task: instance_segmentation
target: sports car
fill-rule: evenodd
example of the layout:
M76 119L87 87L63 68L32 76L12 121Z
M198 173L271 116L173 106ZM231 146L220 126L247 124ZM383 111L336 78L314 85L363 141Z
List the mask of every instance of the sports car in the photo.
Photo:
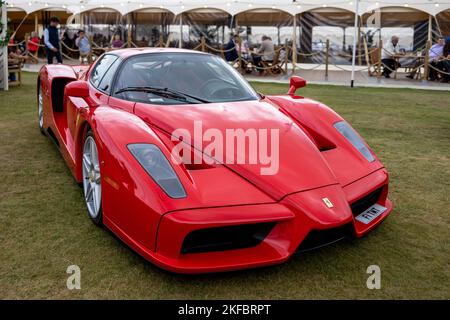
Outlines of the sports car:
M322 246L346 237L362 237L382 222L392 212L392 204L388 197L388 172L370 148L348 122L324 104L298 95L296 91L306 85L306 80L296 76L291 78L287 95L266 95L257 93L235 69L219 57L205 53L180 49L135 48L106 52L90 66L46 65L40 71L37 83L38 120L40 131L53 140L76 180L82 187L89 217L95 224L107 227L132 249L159 267L176 273L203 273L225 271L273 265L285 262L294 254Z

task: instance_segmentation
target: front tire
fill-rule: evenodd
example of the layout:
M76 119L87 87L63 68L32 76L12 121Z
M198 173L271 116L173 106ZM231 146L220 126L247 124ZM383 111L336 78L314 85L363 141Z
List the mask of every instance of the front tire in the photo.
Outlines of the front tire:
M93 133L89 130L86 135L83 148L82 165L83 187L85 201L88 211L88 215L92 222L97 225L102 225L102 198L101 177L100 168L97 145Z
M44 117L43 104L43 100L42 87L40 83L38 85L38 122L39 128L41 133L45 135L44 124Z

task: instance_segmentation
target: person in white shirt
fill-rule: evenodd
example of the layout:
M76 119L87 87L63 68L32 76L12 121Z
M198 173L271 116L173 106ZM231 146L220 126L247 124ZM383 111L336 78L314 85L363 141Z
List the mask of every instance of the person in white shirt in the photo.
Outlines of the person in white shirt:
M398 43L400 38L396 36L392 36L391 41L386 44L383 48L382 53L382 62L384 65L383 74L386 78L390 78L390 74L395 70L402 66L397 61L394 56L401 54L401 52Z
M439 37L437 42L432 46L431 47L429 51L429 58L430 64L435 68L429 68L429 80L431 81L435 81L438 77L438 73L436 69L438 68L439 61L443 58L443 53L444 49L445 41L443 37Z

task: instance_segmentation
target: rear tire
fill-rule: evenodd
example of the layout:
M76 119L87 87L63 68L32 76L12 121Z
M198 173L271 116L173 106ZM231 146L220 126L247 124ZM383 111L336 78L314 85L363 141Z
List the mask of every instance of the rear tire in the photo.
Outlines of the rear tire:
M83 185L84 197L88 211L88 215L92 222L98 226L102 226L102 195L101 180L100 165L97 146L94 135L90 129L86 134L84 142L82 158L82 167Z

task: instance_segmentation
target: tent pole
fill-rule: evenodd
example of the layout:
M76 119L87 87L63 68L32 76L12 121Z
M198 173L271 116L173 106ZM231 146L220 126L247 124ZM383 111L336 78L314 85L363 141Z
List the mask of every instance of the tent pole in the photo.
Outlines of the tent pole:
M437 16L433 16L434 20L436 24L437 30L439 34L439 36L443 36L442 30L441 30L439 22L436 17Z
M179 48L182 48L183 46L182 42L183 42L183 15L184 14L180 13L180 29L179 44Z
M297 61L297 18L296 20L297 15L294 15L293 20L293 31L292 50L292 74L296 73L295 72L296 65Z
M132 47L132 33L131 26L132 28L131 14L127 14L126 18L127 30L127 47L130 48Z
M15 38L15 36L18 31L24 22L27 18L29 14L26 14L24 18L22 19L17 28L16 28L11 36L11 38Z
M358 32L359 32L358 26L359 14L359 0L355 0L355 12L354 29L354 33L353 46L352 51L353 49L352 56L352 63L351 82L351 87L354 87L355 66L356 55L356 51L357 39L359 36Z
M432 15L429 15L428 24L428 41L432 41Z
M3 83L2 87L6 92L9 88L8 77L9 76L8 71L8 58L7 60L8 54L7 45L6 45L0 48L1 52L0 56L1 58L0 64L1 66L2 74L0 77ZM6 37L7 27L7 5L5 4L1 6L1 20L3 27L3 29L1 33L1 37L4 39Z

